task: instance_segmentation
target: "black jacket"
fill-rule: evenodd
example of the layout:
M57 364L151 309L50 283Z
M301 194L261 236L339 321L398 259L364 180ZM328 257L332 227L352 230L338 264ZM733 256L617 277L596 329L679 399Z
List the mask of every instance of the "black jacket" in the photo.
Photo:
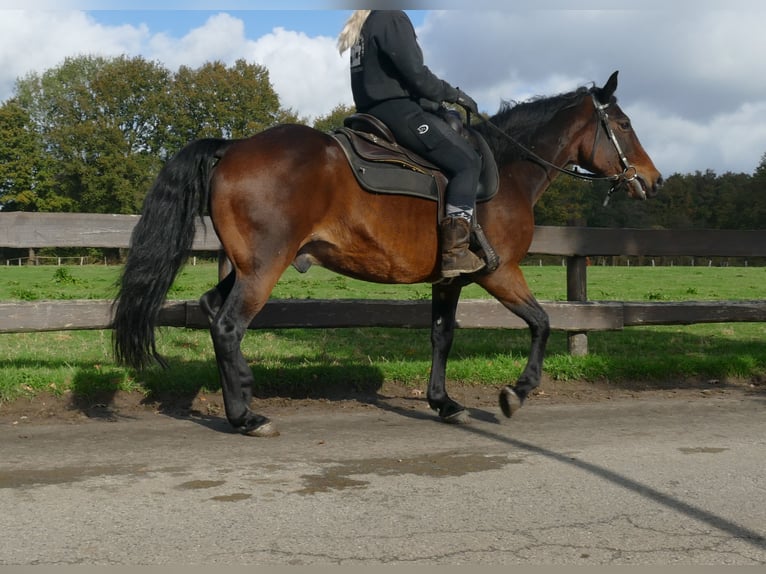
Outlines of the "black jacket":
M374 11L369 15L362 28L360 38L351 49L351 83L356 109L363 112L379 102L397 98L408 98L417 101L422 98L436 103L456 101L458 94L457 89L436 76L424 65L422 51L418 44L412 23L403 11Z

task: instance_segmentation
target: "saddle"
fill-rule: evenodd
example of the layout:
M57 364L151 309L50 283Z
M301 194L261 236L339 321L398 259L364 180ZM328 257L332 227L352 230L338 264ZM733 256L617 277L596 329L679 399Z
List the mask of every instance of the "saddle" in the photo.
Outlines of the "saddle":
M448 178L438 167L419 155L399 145L388 127L373 115L356 113L344 119L344 126L336 129L330 134L339 144L345 155L360 186L365 190L372 193L404 195L421 198L438 202L438 223L443 219ZM458 113L445 110L439 115L458 133L472 144L482 159L482 169L476 197L476 203L487 202L497 193L499 181L498 169L492 153L483 137L476 131L464 125ZM486 238L475 216L472 223L471 248L486 261L485 272L492 272L499 266L499 259Z
M439 220L442 216L448 178L438 167L419 155L399 145L388 127L376 117L368 114L357 113L345 118L343 127L335 129L332 135L341 146L361 187L372 193L407 195L437 201L439 205ZM482 159L482 170L476 198L477 203L488 201L496 194L499 180L497 167L492 153L485 141L477 132L463 125L459 115L455 112L447 112L440 115L453 129L473 145Z

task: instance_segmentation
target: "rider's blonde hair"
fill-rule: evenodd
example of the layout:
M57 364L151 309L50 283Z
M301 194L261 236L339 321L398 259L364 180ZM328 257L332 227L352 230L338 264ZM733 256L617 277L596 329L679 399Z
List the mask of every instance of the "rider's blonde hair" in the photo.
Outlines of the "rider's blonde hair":
M351 47L358 39L363 25L372 10L355 10L348 19L338 38L337 45L340 55Z

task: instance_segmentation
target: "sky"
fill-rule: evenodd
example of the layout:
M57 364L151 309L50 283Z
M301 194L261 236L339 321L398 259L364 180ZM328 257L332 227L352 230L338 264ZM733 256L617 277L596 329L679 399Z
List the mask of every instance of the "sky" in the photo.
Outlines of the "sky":
M666 177L675 173L716 172L753 173L766 153L766 36L762 30L766 17L766 3L761 0L589 0L585 1L541 0L476 0L471 10L458 9L454 1L438 3L442 9L429 9L437 3L424 1L403 5L412 19L429 69L473 97L483 112L496 113L503 101L522 101L537 95L553 95L593 83L601 86L613 71L620 70L617 96L648 153ZM340 55L335 47L337 35L354 5L346 2L310 3L300 1L192 0L0 0L0 102L12 96L16 79L60 65L68 55L141 56L175 70L181 65L196 67L215 59L229 64L240 58L265 66L282 105L310 120L330 112L338 104L352 105L347 54Z

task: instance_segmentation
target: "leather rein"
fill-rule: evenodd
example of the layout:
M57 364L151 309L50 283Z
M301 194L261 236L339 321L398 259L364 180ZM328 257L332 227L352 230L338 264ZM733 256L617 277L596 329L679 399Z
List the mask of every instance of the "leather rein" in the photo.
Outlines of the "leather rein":
M613 183L602 205L607 205L613 193L623 184L631 185L641 198L646 198L645 194L637 177L637 170L628 160L619 143L615 133L610 125L607 110L609 103L603 104L599 103L594 94L590 93L599 122L616 151L623 169L622 173L609 176L599 176L583 173L560 167L543 158L522 144L485 118L479 116L480 120L526 153L529 158L542 165L569 176L588 181L612 181ZM595 135L591 155L591 161L595 155L601 130L597 129ZM466 120L470 125L470 114Z

